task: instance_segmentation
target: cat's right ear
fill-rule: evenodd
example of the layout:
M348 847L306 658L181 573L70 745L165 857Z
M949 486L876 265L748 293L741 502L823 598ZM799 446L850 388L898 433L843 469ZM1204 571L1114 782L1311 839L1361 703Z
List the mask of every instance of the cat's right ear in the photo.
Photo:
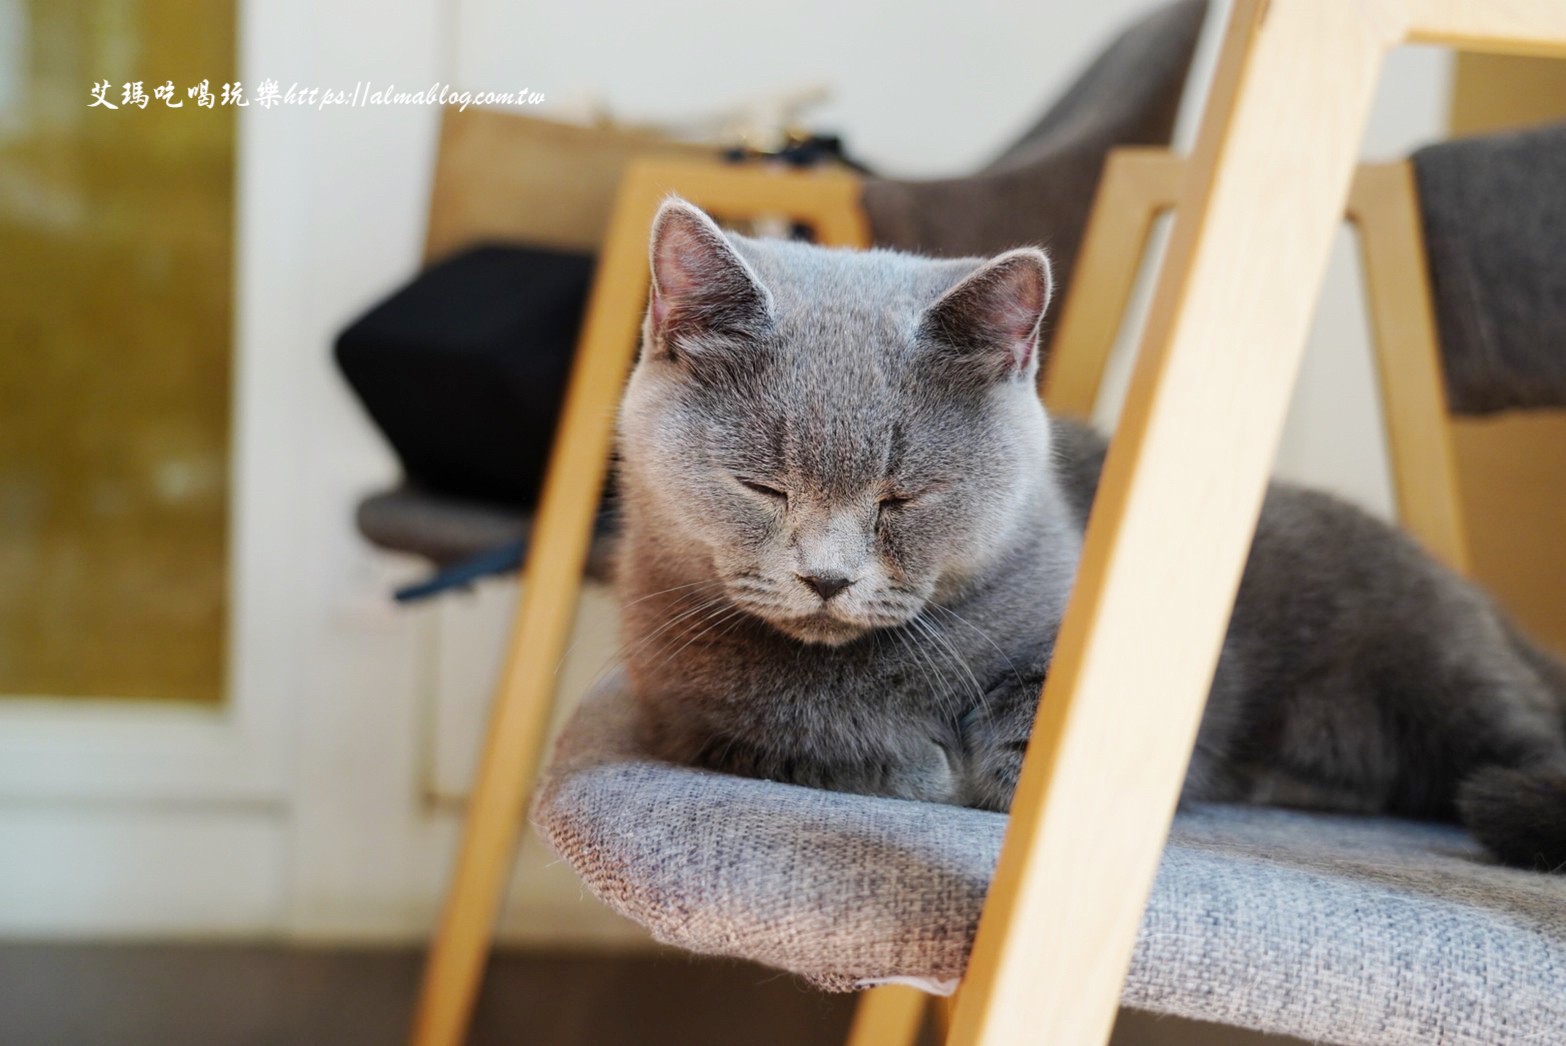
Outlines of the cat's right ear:
M949 348L960 365L958 372L986 384L997 381L1025 379L1031 383L1037 372L1041 323L1054 289L1051 266L1043 250L1020 247L984 263L934 303L920 319L920 333Z
M703 350L703 338L744 336L765 325L771 310L770 295L711 218L695 206L675 196L664 201L653 222L650 250L651 294L646 329L646 351L653 356L695 356Z

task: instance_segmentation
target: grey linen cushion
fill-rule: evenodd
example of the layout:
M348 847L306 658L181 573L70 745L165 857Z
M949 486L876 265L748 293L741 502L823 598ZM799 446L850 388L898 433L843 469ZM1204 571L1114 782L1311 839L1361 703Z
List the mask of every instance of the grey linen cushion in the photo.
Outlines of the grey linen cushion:
M366 540L380 548L420 556L440 567L448 567L474 556L488 553L531 536L532 515L518 507L432 492L406 482L396 487L364 497L356 509L356 525ZM612 577L614 545L611 531L601 526L595 534L584 570L587 577L604 581Z
M1207 806L1177 817L1142 925L1123 999L1126 1006L1340 1043L1555 1043L1566 1041L1566 878L1497 867L1456 827L1241 807ZM946 990L963 971L1006 821L999 815L955 807L846 795L656 763L636 750L633 708L618 678L589 695L563 733L536 805L535 822L551 845L608 905L646 926L656 939L698 952L747 958L800 974L827 990L847 990L892 980Z
M364 497L356 511L356 523L363 537L379 547L424 557L439 565L447 565L527 536L531 518L519 508L432 492L406 483L394 488Z

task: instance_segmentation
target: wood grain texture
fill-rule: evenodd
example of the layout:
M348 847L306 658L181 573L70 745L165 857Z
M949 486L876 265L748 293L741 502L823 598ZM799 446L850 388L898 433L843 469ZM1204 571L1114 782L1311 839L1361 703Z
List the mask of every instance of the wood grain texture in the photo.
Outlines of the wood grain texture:
M1187 163L1183 156L1162 148L1123 148L1110 152L1095 198L1047 364L1040 376L1042 396L1052 412L1085 420L1090 419L1144 256L1156 217L1176 205Z
M451 106L442 111L423 258L427 265L466 247L483 242L510 242L589 253L598 252L607 235L613 203L625 169L635 160L653 155L696 160L711 157L713 147L673 141L646 130L605 126L578 126L507 111L476 107L463 111Z
M1103 1042L1108 1035L1143 908L1167 833L1264 489L1384 53L1395 40L1355 4L1322 4L1314 0L1240 0L1235 4L1121 424L1110 454L1012 811L1011 822L955 1015L951 1042L987 1046Z
M884 985L870 990L861 996L846 1042L848 1046L913 1046L919 1040L927 1009L932 1008L932 998L916 989L899 985Z
M1566 5L1559 0L1407 0L1406 38L1410 43L1439 44L1466 51L1549 57L1566 57ZM1396 8L1403 5L1388 3L1387 7Z
M815 228L822 243L863 248L869 233L859 205L859 179L838 171L807 172L649 159L630 164L618 193L590 299L540 501L522 581L522 597L485 738L457 864L426 971L412 1037L419 1046L455 1046L463 1039L536 772L555 691L555 673L567 640L611 445L613 417L636 347L649 281L647 240L653 216L665 195L676 192L719 215L733 218L782 213Z
M1404 162L1360 166L1349 195L1348 216L1358 229L1386 435L1400 523L1431 554L1460 573L1469 572L1468 542L1457 480L1451 426L1446 408L1441 356L1428 277L1415 179L1410 163Z

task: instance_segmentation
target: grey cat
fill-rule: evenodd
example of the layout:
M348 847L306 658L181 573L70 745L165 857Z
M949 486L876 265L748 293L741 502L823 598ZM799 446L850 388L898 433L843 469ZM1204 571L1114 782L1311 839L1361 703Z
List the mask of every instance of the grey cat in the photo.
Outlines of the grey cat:
M933 260L889 252L851 252L728 236L692 205L670 199L652 232L653 285L642 350L619 417L625 660L648 744L663 757L713 769L847 791L1007 809L1075 568L1106 445L1086 427L1047 417L1035 393L1040 325L1052 288L1047 256L1025 248L988 260ZM1482 593L1432 560L1404 536L1335 498L1277 483L1269 489L1184 788L1183 799L1264 802L1460 820L1505 862L1548 868L1566 867L1566 671L1529 643Z

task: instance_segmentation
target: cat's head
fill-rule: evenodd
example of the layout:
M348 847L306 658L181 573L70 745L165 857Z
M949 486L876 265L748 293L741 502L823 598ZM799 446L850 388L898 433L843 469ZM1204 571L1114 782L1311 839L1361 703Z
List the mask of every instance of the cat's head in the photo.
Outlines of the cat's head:
M1018 249L989 260L933 260L889 252L854 252L726 235L695 206L672 199L660 209L652 233L652 292L641 354L621 412L621 450L625 495L636 502L636 518L665 532L656 545L715 573L731 601L797 640L840 645L875 629L898 626L985 575L1016 540L1048 469L1049 427L1035 391L1040 323L1051 294L1050 264L1039 249Z

